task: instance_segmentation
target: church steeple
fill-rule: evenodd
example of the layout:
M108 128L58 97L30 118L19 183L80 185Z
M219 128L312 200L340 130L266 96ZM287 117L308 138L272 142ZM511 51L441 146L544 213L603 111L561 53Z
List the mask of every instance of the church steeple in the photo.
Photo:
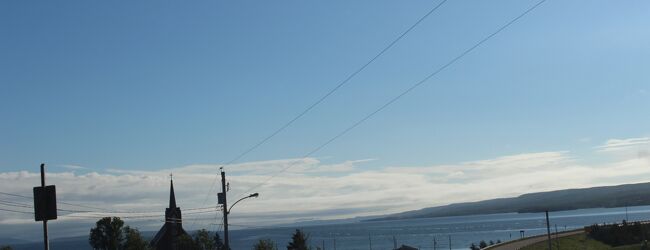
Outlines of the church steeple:
M170 174L170 190L169 207L171 209L176 208L176 203L174 190L173 183L173 176L174 175Z
M172 174L170 174L170 186L169 207L165 211L165 223L152 240L151 239L150 245L153 249L160 250L177 250L178 238L182 235L187 235L187 232L183 229L182 224L182 218L181 209L177 206L176 202L174 189L173 184Z

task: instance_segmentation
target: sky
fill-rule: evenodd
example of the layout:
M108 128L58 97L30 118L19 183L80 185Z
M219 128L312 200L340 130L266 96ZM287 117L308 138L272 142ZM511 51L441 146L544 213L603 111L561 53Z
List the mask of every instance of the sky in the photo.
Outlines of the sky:
M261 197L238 205L239 214L230 219L233 224L255 226L383 214L457 202L514 196L528 192L641 182L650 178L650 72L649 1L565 1L549 0L377 114L313 154L305 156L537 3L533 1L500 0L496 1L447 1L350 81L270 140L226 167L233 197L259 191ZM56 185L59 201L120 211L165 212L169 189L169 173L173 172L178 204L182 209L212 206L216 201L215 179L222 164L227 163L290 121L382 50L441 1L210 1L174 2L170 1L68 1L64 2L0 1L0 191L30 197L32 187L38 185L38 165L47 163L48 183ZM0 224L11 224L22 230L0 231L1 236L16 237L38 226L28 214L0 212ZM59 235L86 234L92 218L60 218ZM184 216L187 229L214 227L205 219L189 222L192 217L218 219L208 213ZM0 208L30 211L15 204L31 201L2 194ZM160 218L126 220L145 230L158 230ZM70 210L96 210L60 204ZM79 217L90 216L88 212L78 212Z

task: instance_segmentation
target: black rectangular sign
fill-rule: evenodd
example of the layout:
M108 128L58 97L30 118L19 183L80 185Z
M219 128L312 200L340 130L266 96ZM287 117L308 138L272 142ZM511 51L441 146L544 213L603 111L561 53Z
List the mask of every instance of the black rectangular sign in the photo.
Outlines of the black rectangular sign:
M224 193L220 193L222 192L218 193L218 204L225 204L225 202L226 202Z
M55 186L53 185L43 187L33 187L34 207L35 221L52 220L58 219L57 218L56 193Z

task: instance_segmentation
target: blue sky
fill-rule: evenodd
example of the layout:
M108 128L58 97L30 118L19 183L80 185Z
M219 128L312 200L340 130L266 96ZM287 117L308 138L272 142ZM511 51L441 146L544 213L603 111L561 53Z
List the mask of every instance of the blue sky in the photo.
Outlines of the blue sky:
M221 163L229 160L283 124L355 70L430 9L437 2L357 1L300 2L296 1L251 2L197 1L192 3L156 2L94 2L38 3L30 1L4 1L1 9L2 87L0 103L2 139L0 143L0 168L7 170L34 169L40 161L102 168L151 169L197 163ZM579 142L583 137L601 141L609 138L632 137L646 134L650 119L642 111L649 106L648 79L650 33L646 32L650 4L644 1L613 2L609 1L550 1L370 121L316 155L341 160L376 157L380 164L416 164L447 163L528 151L590 147ZM531 1L468 2L451 0L361 74L299 122L242 160L263 160L299 157L348 126L535 3Z
M351 74L433 7L438 1L138 1L67 1L63 2L1 1L0 12L0 179L5 178L3 190L30 194L30 181L42 161L47 163L62 187L62 198L100 203L111 197L90 201L88 195L72 192L88 179L90 191L98 181L118 190L125 182L135 185L158 178L140 193L164 196L169 170L180 177L176 191L187 194L186 207L201 206L206 187L222 162L227 162L277 129ZM320 201L331 205L350 204L347 191L356 190L370 198L369 206L379 207L383 199L371 192L377 187L394 192L405 203L379 211L366 207L346 207L360 212L338 216L366 215L451 202L517 195L510 190L536 191L641 181L650 177L649 137L650 79L650 1L564 1L550 0L394 104L289 171L288 176L305 178L291 185L318 184L335 188ZM448 1L360 74L301 119L232 166L234 187L240 192L286 166L287 160L301 157L357 121L536 3L532 1L501 0L497 1ZM548 167L573 178L562 184L545 186L543 177L560 178L550 173L526 177L503 175L523 182L488 191L462 189L458 184L470 184L474 179L493 177L486 169L496 166L516 173L518 165L530 166L531 173ZM423 184L412 188L442 188L433 182L446 182L444 197L402 197L400 188L387 185L388 175L406 171L403 179ZM211 175L194 187L182 186L183 173L199 179L198 173ZM279 176L276 185L266 186L268 196L287 194L279 183L292 180ZM368 184L348 187L342 181ZM123 201L130 204L143 203L135 198ZM265 208L275 207L260 197ZM291 207L306 213L311 208ZM311 194L323 191L317 186Z

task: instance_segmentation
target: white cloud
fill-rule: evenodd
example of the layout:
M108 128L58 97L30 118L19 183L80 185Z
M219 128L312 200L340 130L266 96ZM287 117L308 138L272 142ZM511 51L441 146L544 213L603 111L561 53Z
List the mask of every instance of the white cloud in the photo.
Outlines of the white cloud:
M58 165L61 167L66 169L75 170L83 170L88 168L81 166L77 165L63 164L62 165Z
M636 157L618 158L611 162L587 165L566 151L517 154L489 159L445 165L401 167L397 166L365 168L359 165L368 160L353 161L325 164L316 158L290 159L244 163L226 167L231 188L230 200L262 182L269 181L250 192L260 192L260 198L245 201L237 205L231 219L232 224L257 225L283 224L299 221L315 219L335 219L359 216L385 214L445 204L519 195L523 193L647 181L650 176L650 157ZM169 173L173 171L177 202L184 212L185 226L194 228L209 227L218 218L213 214L189 214L190 208L216 205L216 194L220 188L216 180L220 164L196 164L177 168L151 171L109 170L105 173L94 172L83 174L64 172L48 174L48 183L56 184L59 200L112 210L151 211L148 215L160 214L160 218L154 217L126 221L145 230L157 230L168 201ZM39 185L38 173L21 171L0 173L0 188L3 192L30 195L32 186ZM635 147L650 142L646 137L620 140L610 140L603 146L598 147L597 152L608 152L622 148ZM4 212L0 216L0 224L34 223L30 216ZM94 219L83 220L63 217L58 223L78 223L81 232L86 232ZM288 171L269 180L269 175L288 167ZM62 204L61 208L91 210ZM214 182L212 192L205 196ZM17 198L13 201L29 202Z
M621 151L633 149L639 147L646 147L650 146L650 137L638 137L640 138L617 139L612 139L608 140L605 144L597 147L600 151L604 152Z

